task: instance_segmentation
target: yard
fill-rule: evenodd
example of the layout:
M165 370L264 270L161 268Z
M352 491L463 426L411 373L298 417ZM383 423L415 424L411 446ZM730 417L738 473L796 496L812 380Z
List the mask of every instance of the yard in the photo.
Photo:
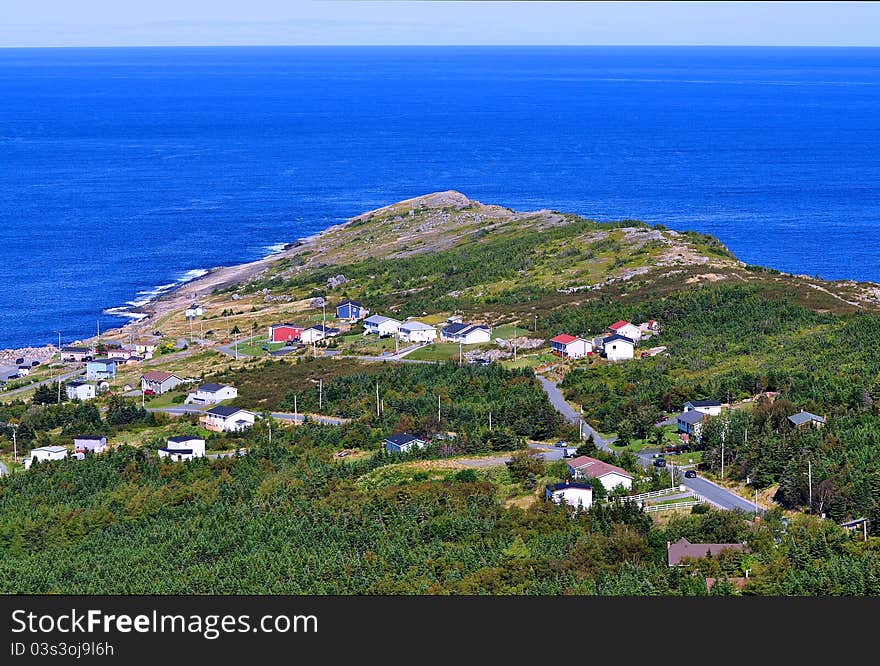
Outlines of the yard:
M459 360L459 345L452 343L433 343L417 350L407 355L407 359L415 360L436 361ZM479 345L463 345L461 349L462 361L464 352L472 349L479 348Z
M659 448L656 440L652 436L645 439L632 439L626 448L633 452L638 452L647 448ZM663 426L663 439L660 447L679 445L681 443L677 433L676 426ZM624 449L616 440L612 445L615 451L619 451Z

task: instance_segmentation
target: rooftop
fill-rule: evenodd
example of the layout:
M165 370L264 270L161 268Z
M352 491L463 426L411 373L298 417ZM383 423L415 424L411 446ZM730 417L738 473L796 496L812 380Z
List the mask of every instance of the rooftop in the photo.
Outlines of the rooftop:
M578 470L585 473L590 477L597 478L611 473L615 473L626 477L632 479L632 475L622 468L588 456L579 456L568 461L568 466L574 470Z
M551 339L551 342L556 342L562 344L568 344L578 339L578 337L567 334L560 334Z
M744 552L749 551L745 543L690 543L686 538L682 537L679 541L667 545L667 559L669 566L680 564L683 558L692 558L713 557L725 550Z
M802 425L809 422L815 421L821 423L825 423L826 419L822 417L805 411L803 411L788 417L788 420L795 425Z

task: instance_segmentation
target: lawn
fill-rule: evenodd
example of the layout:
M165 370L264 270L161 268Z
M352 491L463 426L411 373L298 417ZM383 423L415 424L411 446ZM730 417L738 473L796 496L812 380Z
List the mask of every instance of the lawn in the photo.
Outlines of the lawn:
M459 360L459 345L452 343L434 343L407 354L405 358L415 360L436 361ZM477 347L472 345L470 346L462 346L462 360L464 352Z
M239 340L237 345L239 355L260 356L267 356L269 351L275 351L284 347L284 343L267 343L267 336L258 336L253 338L253 343L250 342L250 338L243 340ZM261 348L264 346L268 347L268 351ZM235 347L232 347L234 352Z
M548 352L542 352L537 354L519 355L516 361L509 359L499 361L505 368L512 369L528 367L535 368L552 362L559 359Z
M652 437L646 439L632 439L627 447L629 451L638 452L646 448L657 448L656 440ZM671 446L680 444L680 440L677 435L677 431L676 426L663 426L664 433L662 446ZM622 450L622 447L616 442L611 445L617 451Z

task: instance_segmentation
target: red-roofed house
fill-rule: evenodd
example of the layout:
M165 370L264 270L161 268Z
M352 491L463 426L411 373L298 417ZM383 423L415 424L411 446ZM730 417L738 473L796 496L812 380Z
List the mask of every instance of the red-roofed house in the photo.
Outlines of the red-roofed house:
M580 358L589 355L593 353L593 346L591 342L578 337L566 334L560 334L550 340L551 351L563 358Z
M575 479L593 478L601 482L605 489L609 491L622 484L627 490L631 490L633 477L625 470L617 466L586 456L578 456L568 462L569 471Z
M641 330L636 326L629 322L621 320L614 323L608 327L609 333L623 336L637 342L641 340L642 334Z
M695 559L706 557L716 557L723 551L727 550L741 552L748 552L748 548L746 544L732 543L721 544L717 543L691 543L684 537L673 543L667 542L667 554L668 566L677 566L682 564L684 558Z

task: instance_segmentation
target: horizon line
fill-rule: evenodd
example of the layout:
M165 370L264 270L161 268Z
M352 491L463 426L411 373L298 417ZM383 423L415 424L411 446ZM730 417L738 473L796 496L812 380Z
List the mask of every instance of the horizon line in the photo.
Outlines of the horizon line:
M649 44L527 44L342 44L291 44L279 43L277 44L125 44L101 45L0 45L0 50L99 49L149 49L194 48L372 48L558 48L562 49L571 48L761 48L776 48L780 49L797 48L836 49L880 49L880 44Z

